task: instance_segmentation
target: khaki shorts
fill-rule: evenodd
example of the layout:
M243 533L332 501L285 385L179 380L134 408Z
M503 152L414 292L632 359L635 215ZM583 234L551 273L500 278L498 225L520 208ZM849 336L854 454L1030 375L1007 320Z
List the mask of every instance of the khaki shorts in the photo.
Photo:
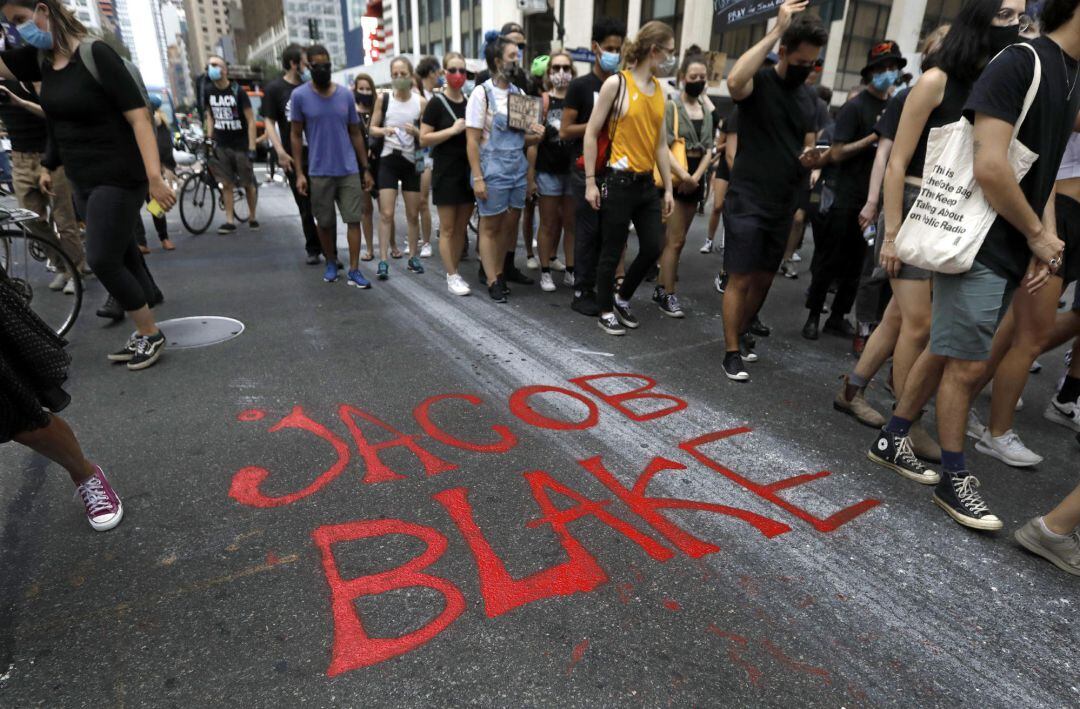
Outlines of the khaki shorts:
M216 147L210 163L210 169L217 180L227 185L238 185L244 187L249 187L255 185L255 178L253 168L247 152L223 147Z
M309 189L313 215L319 227L330 228L336 224L335 204L342 220L345 224L356 224L361 221L363 208L362 199L364 193L362 181L359 173L342 176L311 176Z

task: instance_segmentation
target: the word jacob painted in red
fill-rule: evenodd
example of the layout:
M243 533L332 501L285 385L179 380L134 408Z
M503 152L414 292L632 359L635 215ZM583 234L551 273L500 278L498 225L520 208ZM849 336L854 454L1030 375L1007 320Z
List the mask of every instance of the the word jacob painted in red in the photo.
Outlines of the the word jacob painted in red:
M299 405L269 428L270 433L286 430L305 431L332 453L333 463L303 488L281 495L268 495L262 488L272 473L259 466L244 467L233 475L229 494L236 502L255 508L281 507L318 493L352 467L355 452L363 472L361 485L385 483L413 477L393 469L380 457L385 450L404 449L415 458L424 477L442 481L442 488L430 497L441 507L473 556L486 616L493 618L540 599L592 591L609 579L602 565L568 527L575 521L589 516L626 538L653 560L663 563L680 553L694 559L720 551L714 543L695 537L665 516L665 510L691 510L732 517L770 540L792 530L787 523L741 508L707 502L649 495L648 488L657 475L670 471L689 471L688 466L673 459L654 456L629 488L597 456L573 462L626 508L620 517L612 508L613 499L595 499L537 469L520 472L540 515L526 523L527 528L550 527L565 555L565 561L516 579L509 573L504 556L477 522L468 488L461 485L460 473L442 479L460 466L430 449L432 441L454 450L495 455L504 454L519 446L519 437L510 426L495 423L483 440L467 440L438 424L440 415L452 407L477 408L485 402L479 397L465 392L430 396L411 412L422 434L406 433L369 412L348 404L339 405L337 415L350 441L314 420ZM330 676L372 665L417 649L445 631L466 610L466 600L457 583L428 571L450 546L446 534L434 528L393 517L319 526L312 534L330 590L334 627L332 657L328 672ZM684 411L688 403L672 395L659 392L652 377L617 372L569 379L572 388L542 385L522 387L509 395L507 409L522 424L537 429L569 433L598 426L602 410L637 423L645 423ZM678 443L677 448L702 466L695 473L721 476L742 490L821 532L829 533L879 504L876 500L861 500L822 518L783 497L782 492L831 475L828 471L798 475L764 484L728 468L702 449L725 439L750 433L747 427L710 432ZM443 609L418 629L395 637L371 637L354 601L400 589L419 587L433 590L443 597ZM353 578L342 577L335 555L335 546L388 535L404 535L419 541L424 551L398 567ZM267 413L256 409L239 413L238 421L261 422ZM552 403L570 404L577 416L554 416Z

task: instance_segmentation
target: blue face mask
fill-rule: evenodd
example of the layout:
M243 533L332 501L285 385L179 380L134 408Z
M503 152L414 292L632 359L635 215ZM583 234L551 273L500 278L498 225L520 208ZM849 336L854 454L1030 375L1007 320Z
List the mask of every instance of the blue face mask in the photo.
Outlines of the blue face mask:
M899 77L899 70L888 70L872 77L872 84L875 89L880 92L885 92L889 87L893 86Z
M300 73L300 77L303 82L309 82L311 79L311 73L309 69L306 68Z
M436 86L439 87L444 87L446 83L445 79L443 76L439 76L437 82Z
M207 71L208 78L212 81L219 81L222 77L222 69L217 66L210 66Z
M467 94L471 93L475 87L475 80L467 79L464 85L464 92Z
M32 19L16 27L20 36L25 43L40 50L53 50L54 42L52 32L41 30Z
M617 71L621 62L621 54L619 53L602 51L599 60L600 66L603 71L610 74Z

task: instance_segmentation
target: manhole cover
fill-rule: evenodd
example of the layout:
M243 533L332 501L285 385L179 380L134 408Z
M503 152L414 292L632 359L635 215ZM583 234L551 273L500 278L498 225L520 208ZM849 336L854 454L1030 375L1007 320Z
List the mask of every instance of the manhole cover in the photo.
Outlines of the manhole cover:
M237 319L217 316L197 316L173 319L159 322L158 326L167 337L167 347L180 349L201 347L218 344L239 336L245 329L244 324Z

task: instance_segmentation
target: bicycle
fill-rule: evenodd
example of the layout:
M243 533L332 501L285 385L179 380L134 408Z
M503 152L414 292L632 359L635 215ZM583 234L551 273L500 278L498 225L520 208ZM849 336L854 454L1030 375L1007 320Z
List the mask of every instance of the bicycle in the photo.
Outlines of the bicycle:
M33 235L26 230L23 223L40 218L37 214L29 210L0 207L0 269L34 312L61 337L67 334L74 324L81 309L84 289L82 276L76 265L61 249L58 243ZM50 290L49 285L59 272L67 273L74 284L74 294L68 295L58 290Z
M210 226L217 208L225 209L223 187L213 176L209 166L209 158L213 150L213 144L207 141L203 143L191 172L183 180L178 197L181 221L187 230L194 235L203 234ZM237 221L245 223L250 217L244 188L234 184L233 188L234 215Z

